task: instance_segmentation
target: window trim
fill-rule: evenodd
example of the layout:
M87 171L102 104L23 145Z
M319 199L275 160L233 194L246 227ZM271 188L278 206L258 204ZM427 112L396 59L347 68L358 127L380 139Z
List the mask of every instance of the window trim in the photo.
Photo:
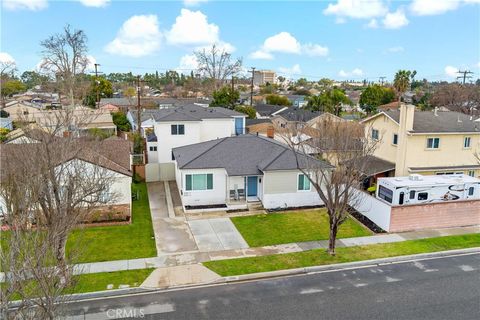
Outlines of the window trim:
M214 191L213 180L213 173L187 173L189 174L185 174L185 191L188 192L209 192ZM196 175L206 175L205 180L206 186L205 184L206 189L193 189L193 176L195 176ZM187 176L192 176L191 181L191 190L187 189L188 184L187 183ZM208 175L211 175L211 187L209 190L208 185Z
M310 181L306 175L302 173L298 173L297 176L297 192L310 192L312 187L312 186ZM299 189L300 176L304 176L303 187L305 187L305 181L309 181L308 182L309 189Z
M371 138L376 141L379 141L380 137L380 133L378 129L376 129L372 128L371 134ZM374 132L376 132L376 137L374 137Z
M392 140L392 145L394 146L398 146L398 135L397 133L393 133ZM396 143L395 141L396 139Z
M426 150L440 150L440 137L427 137L426 146ZM432 147L429 147L429 141L432 140ZM436 149L435 147L435 140L437 140L438 141Z
M185 125L183 124L171 124L171 131L170 131L172 136L183 135L185 135ZM183 128L182 133L180 133L180 129L181 127ZM174 129L175 127L175 131Z
M463 143L463 149L467 150L472 148L472 141L471 136L464 136ZM466 142L468 138L468 146L466 146Z

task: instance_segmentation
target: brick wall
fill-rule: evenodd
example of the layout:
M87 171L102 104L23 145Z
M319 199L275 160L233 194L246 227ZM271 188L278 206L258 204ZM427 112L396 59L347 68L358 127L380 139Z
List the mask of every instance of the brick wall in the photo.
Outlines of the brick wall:
M396 232L416 230L436 228L465 226L474 225L480 225L480 200L473 200L469 201L461 201L415 205L393 206L391 212L390 228L389 232Z

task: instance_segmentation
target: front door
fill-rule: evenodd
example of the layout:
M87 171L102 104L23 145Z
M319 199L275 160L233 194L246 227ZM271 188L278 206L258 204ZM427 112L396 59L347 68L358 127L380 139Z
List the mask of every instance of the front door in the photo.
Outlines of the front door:
M247 196L257 196L257 176L249 176L247 179L248 184L247 185Z

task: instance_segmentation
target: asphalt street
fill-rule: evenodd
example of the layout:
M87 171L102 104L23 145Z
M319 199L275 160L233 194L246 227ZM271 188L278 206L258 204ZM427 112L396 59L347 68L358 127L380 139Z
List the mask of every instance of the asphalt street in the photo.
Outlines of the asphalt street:
M297 276L164 292L160 292L71 303L68 307L69 319L116 319L120 318L167 319L311 319L409 319L480 319L480 254L464 255L354 269L346 271L335 271Z

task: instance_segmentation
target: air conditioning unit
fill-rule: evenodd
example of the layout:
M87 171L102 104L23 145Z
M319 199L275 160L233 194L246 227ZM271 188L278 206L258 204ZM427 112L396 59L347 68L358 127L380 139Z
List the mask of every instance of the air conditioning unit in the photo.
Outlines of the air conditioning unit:
M409 174L409 179L412 181L421 181L423 180L423 176L419 174L411 174L410 176Z

